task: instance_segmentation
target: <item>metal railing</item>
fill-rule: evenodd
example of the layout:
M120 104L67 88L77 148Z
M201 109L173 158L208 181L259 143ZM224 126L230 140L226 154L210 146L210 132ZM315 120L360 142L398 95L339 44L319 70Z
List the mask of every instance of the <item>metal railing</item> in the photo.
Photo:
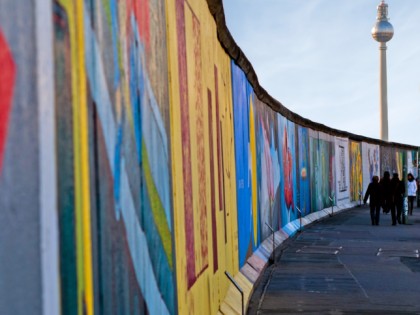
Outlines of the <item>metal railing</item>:
M358 192L359 198L359 207L363 207L362 206L363 192L361 191Z
M331 217L334 215L334 200L332 196L329 196L329 200L331 201L331 206L332 210L331 214L328 215Z
M244 315L244 293L242 289L239 285L230 274L228 271L225 271L225 274L232 283L240 293L241 295L241 314Z
M299 214L299 221L300 225L299 228L299 232L303 231L302 230L302 212L296 205L295 209L296 208Z
M271 230L273 237L273 244L272 248L273 246L272 255L272 263L276 262L275 261L275 232L273 228L266 222L265 223L270 230Z

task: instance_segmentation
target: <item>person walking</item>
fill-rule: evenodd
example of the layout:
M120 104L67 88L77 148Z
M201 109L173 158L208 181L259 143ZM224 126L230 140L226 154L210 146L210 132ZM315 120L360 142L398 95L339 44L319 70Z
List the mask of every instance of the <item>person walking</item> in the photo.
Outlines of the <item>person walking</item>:
M381 205L383 209L383 214L388 214L391 208L392 200L390 176L390 173L387 171L385 171L383 176L381 180L380 179L381 193Z
M408 194L408 211L410 216L412 215L413 211L414 201L416 197L417 187L417 185L413 175L411 174L413 173L409 173L407 176L408 182L407 188Z
M403 199L405 192L405 187L403 183L399 178L399 174L397 173L393 173L393 177L391 180L391 186L392 200L391 207L392 225L396 225L397 220L400 225L401 223L401 219L403 204Z
M374 225L379 225L380 213L381 202L382 198L381 193L381 187L379 184L379 177L377 176L373 176L372 181L368 186L367 190L364 197L364 204L366 204L369 197L370 214L371 218L371 224Z

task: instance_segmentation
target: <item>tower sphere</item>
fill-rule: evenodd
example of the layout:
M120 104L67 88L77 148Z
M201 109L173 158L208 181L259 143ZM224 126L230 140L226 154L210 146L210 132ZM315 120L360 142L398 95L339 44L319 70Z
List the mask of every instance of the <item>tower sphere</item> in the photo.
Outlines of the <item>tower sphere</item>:
M382 0L380 4L378 5L377 10L377 20L374 26L371 31L371 33L374 39L379 42L383 43L387 42L393 38L394 32L393 26L389 23L388 18L388 5L384 2L386 1Z
M377 21L373 28L372 28L371 32L374 39L379 42L387 42L393 38L394 32L393 26L387 21L382 21L384 20L380 21Z

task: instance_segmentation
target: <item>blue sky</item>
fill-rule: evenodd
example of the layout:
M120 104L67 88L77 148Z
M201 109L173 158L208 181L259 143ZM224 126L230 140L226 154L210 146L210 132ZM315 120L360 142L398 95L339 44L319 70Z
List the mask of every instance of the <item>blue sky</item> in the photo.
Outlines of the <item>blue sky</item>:
M223 0L227 25L235 40L252 64L263 87L286 107L302 116L334 128L374 138L379 138L379 43L373 40L370 32L376 20L377 6L381 0ZM390 22L394 27L394 37L387 45L389 141L420 146L420 0L387 0Z

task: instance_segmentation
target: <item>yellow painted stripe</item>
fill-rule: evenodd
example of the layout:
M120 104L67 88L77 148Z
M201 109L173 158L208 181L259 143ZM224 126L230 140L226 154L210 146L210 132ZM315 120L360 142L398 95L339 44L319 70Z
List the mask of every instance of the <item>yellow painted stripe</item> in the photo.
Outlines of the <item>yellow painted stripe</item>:
M81 200L81 213L83 242L81 245L83 252L83 270L79 271L84 275L84 299L87 315L94 315L93 300L93 283L92 260L91 227L90 200L89 165L88 121L86 81L85 62L84 31L84 13L83 0L78 0L76 3L77 31L77 48L78 56L79 82L80 86L79 97L79 111L80 149L79 159L80 167L80 181L78 184L82 187L79 191Z
M143 160L143 169L145 177L148 194L150 200L150 204L155 224L162 242L166 256L170 266L171 270L173 269L172 252L172 240L171 233L168 226L164 209L162 204L158 193L153 180L150 168L147 151L144 143L142 144Z
M89 166L88 127L87 120L87 98L86 87L84 37L83 9L83 1L79 0L75 2L68 0L61 0L60 3L66 10L68 17L69 25L71 53L73 117L73 123L75 187L76 247L77 263L77 294L78 298L77 313L82 315L85 309L87 315L93 315L94 310L93 305L93 290L91 237Z
M83 291L84 286L83 267L83 251L81 246L83 243L83 236L81 226L81 192L82 188L80 184L81 178L80 147L80 140L79 105L80 95L79 91L80 87L79 76L79 68L77 38L77 26L75 19L74 3L69 0L61 0L60 3L66 10L69 24L69 30L71 54L71 69L72 91L73 119L73 131L74 153L74 166L75 198L74 203L75 211L76 256L77 278L77 314L83 314Z
M253 216L254 238L254 245L257 244L257 238L258 234L257 227L258 220L257 201L257 172L256 149L255 126L254 118L252 96L250 96L249 124L250 142L251 157L252 183L251 181L252 187L252 210Z

